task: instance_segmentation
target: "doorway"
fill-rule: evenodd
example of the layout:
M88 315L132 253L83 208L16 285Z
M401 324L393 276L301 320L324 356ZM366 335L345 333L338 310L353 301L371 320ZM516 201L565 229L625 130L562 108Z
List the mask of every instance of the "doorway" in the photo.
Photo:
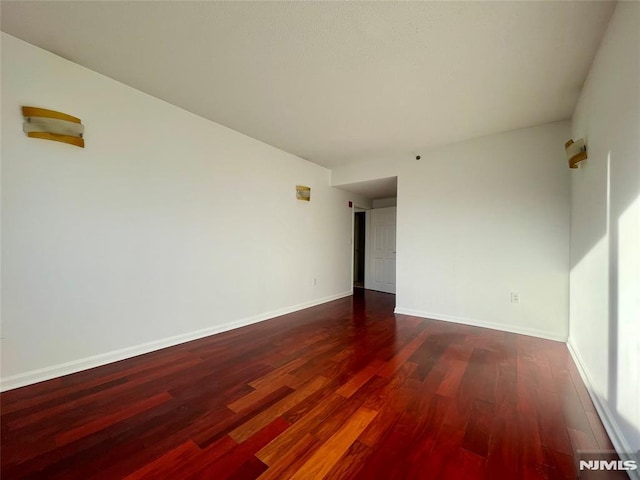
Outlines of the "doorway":
M396 294L396 273L395 269L396 239L397 177L393 176L358 182L335 185L335 187L358 195L360 198L348 202L351 208L352 236L349 240L351 253L350 265L344 267L351 270L351 289L369 289Z
M368 231L368 253L366 273L367 277L366 288L383 292L396 294L396 206L377 208L374 201L374 208L370 211Z
M382 201L373 200L373 209L366 210L355 207L353 214L353 235L352 268L353 288L370 289L392 294L396 294L396 213L395 198ZM386 206L390 204L395 206Z
M354 211L354 239L353 246L354 250L353 255L353 288L364 288L365 284L365 274L366 230L366 211Z

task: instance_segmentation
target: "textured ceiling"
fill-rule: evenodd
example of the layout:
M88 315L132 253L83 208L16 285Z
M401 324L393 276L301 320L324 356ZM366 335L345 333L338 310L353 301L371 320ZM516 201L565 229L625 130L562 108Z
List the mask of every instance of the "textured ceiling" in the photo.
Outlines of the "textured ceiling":
M374 158L409 158L422 149L487 134L570 118L592 60L615 4L608 2L314 2L55 2L51 1L1 2L1 27L6 32L185 109L327 167Z

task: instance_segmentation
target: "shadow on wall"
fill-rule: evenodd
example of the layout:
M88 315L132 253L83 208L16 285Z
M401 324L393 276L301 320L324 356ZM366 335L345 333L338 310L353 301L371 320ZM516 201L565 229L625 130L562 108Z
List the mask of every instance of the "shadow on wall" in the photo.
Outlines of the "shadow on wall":
M597 392L606 395L607 405L632 448L640 450L640 425L637 424L640 375L637 362L640 348L640 329L637 324L638 306L636 278L638 274L635 270L640 263L640 251L637 244L640 219L640 185L628 171L616 170L616 151L609 151L605 162L599 163L593 160L583 168L596 168L600 170L597 174L599 184L595 185L590 197L582 196L589 204L581 206L581 213L591 218L582 218L581 226L588 225L590 229L573 238L571 248L571 282L580 286L597 279L599 272L605 284L600 298L594 300L593 307L602 309L594 312L595 317L604 316L608 319L608 383L606 392ZM615 185L615 194L610 190Z
M640 452L640 424L630 423L626 417L635 411L635 422L640 421L640 333L640 308L638 276L640 264L640 190L636 197L615 219L611 219L609 235L609 373L608 398L615 409L624 432L632 432L632 447Z

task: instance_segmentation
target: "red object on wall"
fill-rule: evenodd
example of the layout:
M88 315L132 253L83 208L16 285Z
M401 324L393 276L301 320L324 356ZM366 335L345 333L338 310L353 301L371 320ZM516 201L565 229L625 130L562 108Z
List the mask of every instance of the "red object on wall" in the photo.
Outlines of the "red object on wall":
M353 204L352 201L349 201L348 204L349 208L352 208Z

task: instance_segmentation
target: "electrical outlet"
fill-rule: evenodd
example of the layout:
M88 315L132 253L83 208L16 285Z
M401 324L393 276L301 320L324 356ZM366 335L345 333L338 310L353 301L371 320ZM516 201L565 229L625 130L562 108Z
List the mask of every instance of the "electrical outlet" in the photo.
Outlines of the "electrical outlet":
M511 303L520 303L520 294L517 292L511 292Z

